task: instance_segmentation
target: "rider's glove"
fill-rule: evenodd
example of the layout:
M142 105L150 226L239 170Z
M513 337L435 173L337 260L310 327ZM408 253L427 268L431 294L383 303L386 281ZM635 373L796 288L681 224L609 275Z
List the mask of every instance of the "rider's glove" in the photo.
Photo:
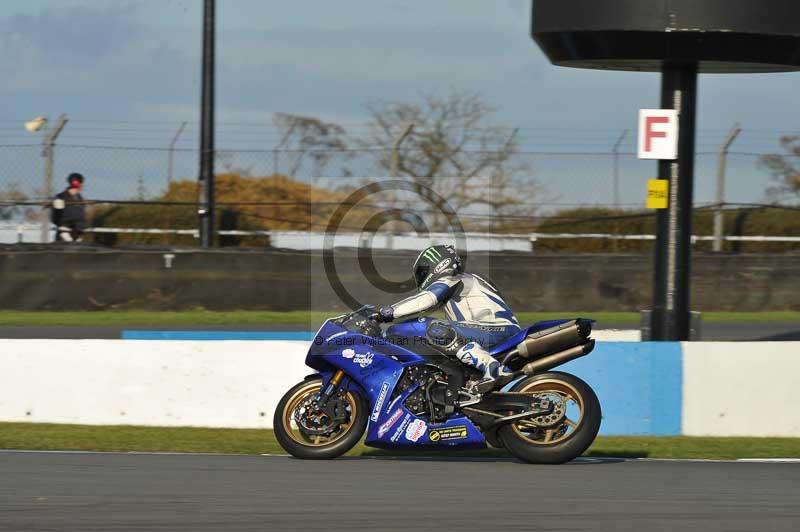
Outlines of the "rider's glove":
M379 309L377 317L379 321L384 322L391 322L394 318L393 314L394 310L392 306L384 306Z

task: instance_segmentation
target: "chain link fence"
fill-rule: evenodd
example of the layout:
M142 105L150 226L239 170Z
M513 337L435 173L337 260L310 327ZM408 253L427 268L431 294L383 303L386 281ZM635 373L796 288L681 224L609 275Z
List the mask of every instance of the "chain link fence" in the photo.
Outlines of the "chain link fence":
M452 176L416 179L451 203L468 230L520 234L537 231L543 221L564 220L552 231L569 233L571 222L583 222L581 233L648 231L648 226L631 226L629 220L653 215L644 211L647 179L656 177L656 162L638 160L633 153L593 152L542 152L524 151L513 154L512 175ZM381 162L391 157L390 149L306 151L294 150L217 150L216 171L220 181L217 217L224 231L298 230L323 232L334 210L352 190L374 180L362 176L384 176L387 172ZM169 231L191 231L197 228L195 204L199 159L198 150L62 144L55 146L52 194L64 189L66 176L73 171L85 175L84 197L95 202L93 220L97 226L168 231L160 234L105 237L105 243L131 243L196 244L192 234L176 234ZM46 213L42 208L47 203L44 154L41 145L0 145L0 217L8 224L37 224ZM758 164L765 153L733 153L728 154L725 202L733 204L764 204L772 201L766 194L772 183L770 174ZM716 204L717 152L699 152L696 157L695 202L698 207ZM379 211L394 208L436 217L409 191L373 197L372 211L362 213L362 222ZM262 235L229 235L235 245L264 245L268 240ZM592 221L613 215L620 217L612 227L598 223L599 230L593 230ZM224 180L224 174L240 176L245 180ZM278 175L289 177L280 182L268 178ZM388 227L399 230L397 219ZM435 218L429 229L438 229ZM733 232L733 220L725 228ZM645 241L635 249L650 246ZM614 246L619 251L632 246Z
M518 152L514 157L516 167L521 168L513 176L518 183L529 182L538 185L539 196L528 198L544 207L591 205L639 207L644 204L645 179L655 177L655 162L638 160L634 153L590 152ZM54 150L55 190L59 190L69 172L79 172L87 176L86 193L93 198L111 200L129 200L158 197L166 191L170 180L197 180L199 166L198 151L193 149L146 148L113 146L57 145ZM239 173L246 176L288 175L300 181L315 184L326 178L349 178L353 176L387 175L376 162L389 156L386 149L354 149L318 152L293 150L217 150L216 157L216 173ZM41 199L44 186L44 163L42 146L37 145L0 145L0 193L15 184L30 198ZM728 155L727 200L736 203L760 203L770 185L770 175L758 165L764 153L744 153L732 152ZM696 201L701 204L714 202L718 156L717 152L699 152L696 157ZM615 194L615 158L618 166L616 177L619 191ZM453 175L434 179L463 179L463 176Z

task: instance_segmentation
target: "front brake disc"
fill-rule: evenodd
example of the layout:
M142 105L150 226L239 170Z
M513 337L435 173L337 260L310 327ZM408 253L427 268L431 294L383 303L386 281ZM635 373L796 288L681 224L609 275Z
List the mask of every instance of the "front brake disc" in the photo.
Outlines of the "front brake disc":
M300 406L295 412L293 417L298 426L299 430L304 434L308 436L328 435L338 429L341 424L346 420L346 402L337 398L330 398L325 406L320 409L314 402L310 401Z

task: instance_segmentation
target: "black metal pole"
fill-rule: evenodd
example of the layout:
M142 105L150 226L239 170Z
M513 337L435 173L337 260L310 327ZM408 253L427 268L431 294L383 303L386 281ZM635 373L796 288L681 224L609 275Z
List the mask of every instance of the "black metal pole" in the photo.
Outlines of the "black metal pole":
M674 161L658 161L658 178L669 180L669 207L657 213L657 239L654 254L654 274L653 311L651 317L651 340L688 340L690 329L690 274L695 141L697 85L698 69L697 64L680 64L676 65L665 65L662 70L661 107L665 109L674 109L678 111L678 158Z
M214 224L215 198L214 175L214 107L215 63L215 0L204 0L202 76L201 103L200 169L198 188L198 213L200 228L200 242L202 247L207 248L212 247L215 243Z

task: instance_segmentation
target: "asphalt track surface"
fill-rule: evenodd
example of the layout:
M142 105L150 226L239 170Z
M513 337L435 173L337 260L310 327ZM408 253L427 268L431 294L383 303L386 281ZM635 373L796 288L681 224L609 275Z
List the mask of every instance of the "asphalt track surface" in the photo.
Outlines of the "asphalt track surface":
M561 466L532 466L505 459L348 458L325 462L302 461L286 457L196 455L113 454L0 452L0 531L34 531L257 531L361 530L446 531L598 530L619 531L800 531L800 464L586 459Z
M46 338L69 339L119 339L123 330L174 330L188 331L192 330L241 331L307 331L313 328L308 325L273 324L261 327L252 325L232 326L195 326L179 325L164 327L81 326L0 326L0 338ZM702 339L709 341L800 341L800 322L776 322L772 323L703 323ZM633 324L599 324L602 328L637 329Z

